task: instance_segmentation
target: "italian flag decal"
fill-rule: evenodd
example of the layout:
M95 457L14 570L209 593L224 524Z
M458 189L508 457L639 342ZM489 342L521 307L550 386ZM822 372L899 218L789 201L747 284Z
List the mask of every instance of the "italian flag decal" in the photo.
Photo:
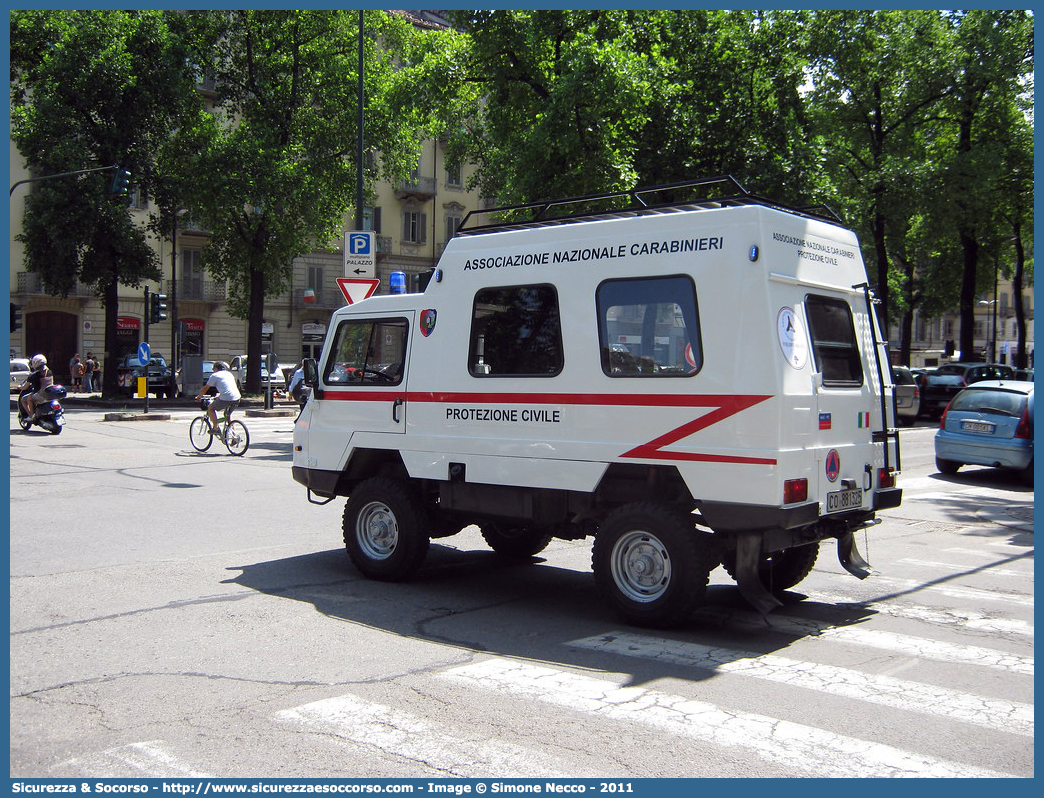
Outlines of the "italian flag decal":
M870 412L861 412L858 416L858 428L870 428Z

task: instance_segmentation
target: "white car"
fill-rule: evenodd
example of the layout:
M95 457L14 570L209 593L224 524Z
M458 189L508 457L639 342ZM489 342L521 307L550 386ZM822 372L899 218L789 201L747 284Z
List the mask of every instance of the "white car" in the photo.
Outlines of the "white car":
M11 358L10 389L11 393L19 391L19 386L29 377L31 371L29 359L17 358Z

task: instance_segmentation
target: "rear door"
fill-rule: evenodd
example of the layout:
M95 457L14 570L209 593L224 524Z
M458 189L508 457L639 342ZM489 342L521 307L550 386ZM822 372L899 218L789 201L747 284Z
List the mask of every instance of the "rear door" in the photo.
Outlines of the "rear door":
M874 403L874 384L876 377L864 362L862 340L855 313L848 297L824 293L808 293L805 298L805 308L816 374L818 419L817 492L824 513L831 514L872 507L872 477L874 464L873 423L881 428L880 410Z

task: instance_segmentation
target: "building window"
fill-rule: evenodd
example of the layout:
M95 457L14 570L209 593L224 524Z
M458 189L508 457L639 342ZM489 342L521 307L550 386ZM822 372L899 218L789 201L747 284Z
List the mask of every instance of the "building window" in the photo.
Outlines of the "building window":
M469 356L469 371L474 376L552 377L561 372L564 360L558 299L555 289L549 285L485 288L475 294Z
M405 211L403 215L403 231L402 238L403 242L417 244L422 244L426 242L426 214L422 212L412 211Z
M319 266L307 266L307 280L306 287L320 293L323 286L323 267Z
M446 182L447 186L458 188L462 187L462 172L460 164L446 167Z
M447 214L445 218L446 223L445 232L445 241L448 243L456 234L457 229L461 223L462 217L458 214Z
M376 233L381 233L381 207L364 207L363 212L363 230L372 231Z

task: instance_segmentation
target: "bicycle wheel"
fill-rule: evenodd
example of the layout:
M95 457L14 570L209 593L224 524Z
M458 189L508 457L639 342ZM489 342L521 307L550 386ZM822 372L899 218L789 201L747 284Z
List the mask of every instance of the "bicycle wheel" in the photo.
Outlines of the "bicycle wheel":
M193 419L190 425L189 435L191 444L197 451L202 452L206 451L210 447L213 440L213 436L206 418L201 416Z
M237 456L242 456L246 452L249 445L249 435L246 427L241 421L231 421L226 427L224 437L224 442L230 453Z

